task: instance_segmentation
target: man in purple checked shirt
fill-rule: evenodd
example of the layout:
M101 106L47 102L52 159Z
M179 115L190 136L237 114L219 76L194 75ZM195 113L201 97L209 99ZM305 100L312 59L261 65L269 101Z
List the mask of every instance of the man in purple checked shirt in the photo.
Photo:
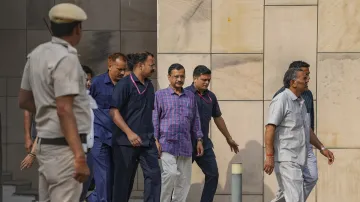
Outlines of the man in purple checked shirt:
M170 66L168 70L168 77L170 84L168 88L157 91L155 95L155 99L153 115L154 134L156 139L156 144L158 148L161 160L163 170L162 175L162 185L160 201L168 202L173 201L185 202L191 185L192 157L193 150L192 143L192 137L197 140L197 155L202 157L203 153L202 139L203 135L201 130L200 119L194 94L190 91L182 89L185 78L185 68L180 64L175 63Z

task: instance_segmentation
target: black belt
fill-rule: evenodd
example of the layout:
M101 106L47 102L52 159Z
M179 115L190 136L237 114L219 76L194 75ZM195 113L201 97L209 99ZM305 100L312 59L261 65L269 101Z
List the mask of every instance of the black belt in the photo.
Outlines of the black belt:
M41 140L40 144L55 145L61 145L68 146L68 142L66 141L65 137L60 137L58 138L39 138L38 142L41 139ZM82 143L86 144L87 142L87 134L80 134L80 138L81 142Z

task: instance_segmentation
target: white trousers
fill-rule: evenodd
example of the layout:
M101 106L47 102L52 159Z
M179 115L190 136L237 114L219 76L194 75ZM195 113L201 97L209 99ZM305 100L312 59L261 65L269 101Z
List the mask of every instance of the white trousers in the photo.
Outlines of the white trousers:
M312 149L312 147L309 147L308 152L307 164L306 165L302 170L303 171L304 185L304 195L305 201L306 201L317 182L318 178L317 160L315 155ZM280 187L276 194L276 198L271 202L286 202L284 196L283 190Z
M275 199L271 201L273 202L283 201L290 202L305 202L304 187L304 181L302 168L299 164L292 162L275 162L275 171L280 190L282 190L283 195L282 199L277 195Z
M162 172L161 176L162 178L161 196L160 199L161 202L171 202L169 201L178 202L186 202L187 195L188 195L191 184L192 162L192 157L188 157L174 156L164 151L161 156Z

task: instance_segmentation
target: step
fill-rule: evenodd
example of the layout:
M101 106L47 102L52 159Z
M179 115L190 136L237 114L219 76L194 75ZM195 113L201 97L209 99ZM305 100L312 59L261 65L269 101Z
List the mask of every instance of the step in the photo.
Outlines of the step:
M3 183L5 181L11 181L12 179L12 173L10 172L3 171L2 174L2 179Z
M3 201L6 202L32 202L36 199L35 198L34 196L16 196L12 194L15 192L15 186L3 186Z
M132 191L130 198L131 199L143 199L144 198L143 195L143 191Z
M8 186L15 186L15 192L24 191L22 190L27 190L31 189L31 182L26 180L13 180L9 181L3 181L3 185Z
M16 191L15 190L14 195L21 196L31 196L35 197L35 200L38 200L38 190L36 189L27 189L29 190L24 190Z

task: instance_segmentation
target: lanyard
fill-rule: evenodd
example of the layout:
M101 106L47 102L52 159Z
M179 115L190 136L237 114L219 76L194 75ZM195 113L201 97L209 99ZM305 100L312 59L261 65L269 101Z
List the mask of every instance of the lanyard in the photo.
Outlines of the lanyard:
M197 92L200 98L204 100L207 104L211 104L212 102L212 100L210 96L209 95L208 93L207 96L209 99L210 100L206 100L199 92Z
M133 83L137 90L139 95L145 94L143 93L147 90L148 84L146 86L144 90L145 91L140 92L140 91L132 76L132 74L130 74L130 77Z

